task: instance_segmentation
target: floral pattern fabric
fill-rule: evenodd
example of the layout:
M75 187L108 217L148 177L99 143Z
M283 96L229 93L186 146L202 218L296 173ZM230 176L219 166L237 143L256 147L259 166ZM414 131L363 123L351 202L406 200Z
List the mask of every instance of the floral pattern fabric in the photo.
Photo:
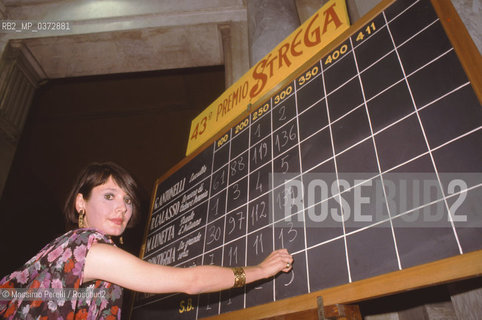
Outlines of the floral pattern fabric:
M74 290L79 289L102 290L103 295L81 295L77 297L36 300L18 297L8 301L0 301L0 319L54 319L58 320L95 319L113 320L120 319L122 300L122 287L105 281L93 281L82 283L83 270L86 256L93 243L105 243L113 245L112 240L96 230L90 229L77 229L68 232L45 246L37 255L32 258L20 269L4 277L0 282L0 289L70 289Z

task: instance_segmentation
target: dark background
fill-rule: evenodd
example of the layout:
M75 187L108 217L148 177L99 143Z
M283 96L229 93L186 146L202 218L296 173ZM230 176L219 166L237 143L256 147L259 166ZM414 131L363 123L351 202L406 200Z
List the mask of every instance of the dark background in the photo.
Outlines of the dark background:
M65 199L79 170L89 163L95 161L114 161L128 170L138 181L143 191L143 220L134 228L125 232L123 248L137 255L141 243L155 180L184 158L187 144L191 120L217 98L224 90L224 66L209 67L141 73L51 80L37 89L0 203L0 278L18 268L50 241L65 232L62 210Z

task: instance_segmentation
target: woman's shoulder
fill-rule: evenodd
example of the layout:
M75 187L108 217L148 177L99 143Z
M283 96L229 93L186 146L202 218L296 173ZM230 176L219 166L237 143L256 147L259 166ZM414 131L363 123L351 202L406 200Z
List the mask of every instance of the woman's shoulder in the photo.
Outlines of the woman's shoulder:
M51 252L59 253L68 248L74 249L75 248L84 248L88 250L93 244L98 242L101 243L114 244L112 240L109 237L95 229L73 229L59 236L50 242L46 245L38 252L36 256L32 257L29 261L30 262L38 260L46 255L52 255Z
M109 243L114 243L108 236L101 232L95 229L87 228L80 228L78 229L74 229L67 232L56 239L56 241L67 241L75 243L82 243L87 242L90 243L99 241Z

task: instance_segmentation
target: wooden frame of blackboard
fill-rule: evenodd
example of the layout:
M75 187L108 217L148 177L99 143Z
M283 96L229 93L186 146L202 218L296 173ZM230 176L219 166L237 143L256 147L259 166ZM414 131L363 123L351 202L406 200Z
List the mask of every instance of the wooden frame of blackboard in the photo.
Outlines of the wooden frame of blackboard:
M417 266L351 283L269 303L262 305L205 318L214 320L228 319L233 320L240 319L263 319L317 308L317 297L322 296L325 305L344 303L351 303L424 287L432 286L482 275L482 250L477 251ZM245 112L235 119L215 136L156 180L152 195L149 218L145 230L143 243L140 254L141 259L144 255L146 242L156 194L158 186L170 176L193 159L215 141L223 136L227 130L243 119L260 106L274 94L302 73L310 66L330 52L396 0L383 0L374 8L334 41L283 81L253 104L248 106ZM460 18L449 0L430 0L454 49L465 72L471 83L480 103L482 103L482 61L481 56Z
M347 284L277 301L262 305L205 318L205 320L257 320L309 310L317 309L317 297L322 296L324 305L345 304L371 299L425 287L433 286L454 281L470 278L482 275L482 250L469 253L406 269Z

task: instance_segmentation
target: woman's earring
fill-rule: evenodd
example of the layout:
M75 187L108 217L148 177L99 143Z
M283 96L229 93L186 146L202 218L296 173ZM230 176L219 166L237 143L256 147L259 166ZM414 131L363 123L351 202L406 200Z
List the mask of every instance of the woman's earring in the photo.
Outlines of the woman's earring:
M78 223L78 227L81 228L85 228L86 226L84 218L85 218L85 211L84 209L80 209L79 212Z
M119 241L119 243L123 245L124 243L123 236L120 236Z

